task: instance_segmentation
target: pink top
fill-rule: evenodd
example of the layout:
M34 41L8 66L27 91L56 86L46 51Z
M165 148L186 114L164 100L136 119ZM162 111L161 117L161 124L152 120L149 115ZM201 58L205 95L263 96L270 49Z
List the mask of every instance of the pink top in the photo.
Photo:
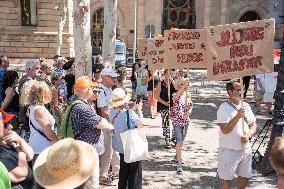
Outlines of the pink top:
M190 99L190 95L188 92L187 103L186 105L186 93L184 92L174 104L173 104L171 117L172 119L173 125L178 127L182 127L190 122L190 114L188 114L184 121L184 119L183 119L186 112L188 112L191 108L192 110L193 105L191 100Z

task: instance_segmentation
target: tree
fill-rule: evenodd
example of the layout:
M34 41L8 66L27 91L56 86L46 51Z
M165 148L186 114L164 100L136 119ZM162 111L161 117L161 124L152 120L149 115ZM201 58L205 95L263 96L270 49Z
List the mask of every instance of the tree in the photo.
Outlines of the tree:
M91 45L90 24L90 0L73 0L73 14L74 18L73 31L74 38L75 60L75 72L76 78L77 78L83 75L91 76L92 63L92 49Z
M117 16L117 0L105 0L104 13L104 22L103 37L103 41L102 54L103 58L107 61L109 61L113 68L115 67L115 42L116 36Z
M56 54L59 55L60 55L60 53L62 45L62 35L65 23L66 23L68 7L68 1L70 0L61 0L60 3L59 7L56 8L56 9L61 11L60 14L60 16L58 22L58 33L57 37Z

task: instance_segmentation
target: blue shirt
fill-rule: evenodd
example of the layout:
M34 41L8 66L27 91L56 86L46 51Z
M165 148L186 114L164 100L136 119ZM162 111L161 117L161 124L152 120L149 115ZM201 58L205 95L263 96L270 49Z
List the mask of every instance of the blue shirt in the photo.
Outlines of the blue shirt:
M76 105L72 108L71 112L71 116L72 126L74 134L75 135L77 140L80 140L88 143L93 145L96 149L98 154L101 155L104 151L104 144L102 132L101 130L96 128L98 124L102 119L101 117L97 115L90 105L84 102L81 103Z
M128 130L127 121L127 114L126 109L121 109L118 113L113 107L110 111L110 117L109 115L110 121L114 127L114 133L112 139L112 146L114 150L120 153L124 154L124 151L122 141L120 135L120 133L122 133ZM133 129L137 127L139 123L140 120L137 114L131 109L129 109L129 118L130 128Z

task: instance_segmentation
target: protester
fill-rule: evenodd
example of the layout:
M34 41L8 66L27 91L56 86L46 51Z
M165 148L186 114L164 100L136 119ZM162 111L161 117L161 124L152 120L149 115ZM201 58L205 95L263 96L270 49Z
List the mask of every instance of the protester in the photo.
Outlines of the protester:
M50 146L55 142L59 140L56 134L55 121L53 117L44 105L50 103L52 96L51 91L49 87L45 82L41 81L36 81L32 86L29 94L27 100L28 100L27 104L29 104L28 110L29 118L30 135L29 142L33 149L35 154L35 160L39 154L46 148Z
M272 115L272 105L274 92L276 88L276 83L277 81L276 76L277 78L277 74L276 72L274 73L269 73L257 74L256 77L256 86L255 93L256 109L256 113L259 115L263 115L264 113L261 109L261 104L262 100L264 101L268 109L268 113Z
M1 105L1 109L5 110L6 111L17 115L19 112L19 95L17 90L18 82L19 77L17 72L15 71L6 71L3 79L4 86L3 88L5 93L4 94L3 99L4 99Z
M217 171L221 180L222 189L227 189L231 188L231 181L234 177L235 173L238 177L237 182L237 189L244 189L248 184L249 179L252 175L252 150L250 145L249 140L256 132L256 120L250 107L248 103L244 102L242 106L240 90L241 92L241 86L239 82L235 81L231 81L225 85L226 87L229 98L227 101L221 104L217 112L217 122L220 127L219 138L218 166ZM242 121L244 118L244 126L242 126Z
M121 138L120 134L128 130L127 119L127 113L129 116L129 125L131 129L139 127L143 127L142 121L143 117L142 110L142 102L134 105L133 109L129 109L128 104L131 98L122 88L117 88L113 90L113 94L111 103L113 107L110 111L110 122L114 125L113 145L113 149L119 153L120 157L120 167L119 176L118 189L127 189L125 188L142 189L142 172L141 161L129 163L124 162L124 152ZM138 111L138 115L133 111L137 109ZM136 147L139 148L139 146Z
M63 106L64 108L64 103L63 98L65 98L61 96L59 92L59 87L61 83L62 77L62 73L57 72L53 72L51 75L51 86L52 98L50 103L51 107L51 110L54 117L56 121L57 125L60 125L64 111Z
M73 137L77 140L80 140L88 143L94 146L98 154L103 154L105 149L104 144L104 140L101 129L105 129L112 130L113 128L111 124L109 124L107 120L98 116L92 108L91 104L87 103L95 98L94 94L99 89L94 89L94 86L92 82L89 77L85 76L80 76L76 81L74 86L75 94L74 100L69 106L71 107L70 114L69 118L71 122L71 128L74 136L63 134L68 129L69 125L64 124L64 121L61 125L60 131L60 135L66 137ZM99 183L99 171L98 169L94 176L95 182L98 187ZM64 113L67 115L70 113L66 112ZM69 121L66 122L69 123ZM99 167L99 165L96 166Z
M104 65L102 64L94 64L92 68L93 77L93 81L98 82L100 83L102 80L102 79L100 74L103 69L104 69Z
M0 146L0 160L7 168L9 172L9 177L12 183L12 187L15 188L31 189L33 185L34 180L31 168L29 167L28 162L32 160L34 155L32 148L27 144L25 140L20 137L16 132L12 131L13 126L9 123L15 115L9 114L1 110L4 125L3 136Z
M69 189L73 188L78 189L97 189L94 185L92 176L94 171L97 167L98 161L98 156L96 152L92 146L86 142L80 141L75 140L71 138L67 138L59 141L50 147L46 149L40 154L35 163L33 170L36 182L41 186L45 188L54 188L62 189L64 188Z
M146 68L146 61L141 61L141 66L138 71L137 78L137 82L136 91L137 99L146 99L147 95L147 83L148 85L146 78L148 74L148 72Z
M249 89L250 79L251 81L251 76L247 76L243 77L244 92L244 98L246 98L248 89Z
M66 72L63 68L64 65L67 61L64 57L60 56L56 59L56 61L53 66L54 66L54 68L53 72L61 73L63 76L64 78L66 74ZM66 100L67 96L67 85L65 80L61 80L61 83L59 87L59 91L60 95L64 97L64 101Z
M112 176L116 177L118 176L119 166L119 157L118 153L114 152L112 149L112 131L105 130L103 131L104 139L105 152L100 157L100 183L104 185L109 185L113 182L110 176L108 176L108 171L111 163ZM119 76L112 68L104 68L101 73L102 81L100 84L100 93L97 99L97 106L99 110L98 114L105 118L109 121L109 111L111 107L110 103L112 98L112 87L113 87L115 83L115 79Z
M104 60L102 56L103 55L97 55L95 60L95 64L104 64Z
M134 63L132 66L131 82L132 84L132 99L135 99L136 97L137 80L138 77L139 65L138 63Z
M284 139L280 137L278 137L274 139L274 144L273 144L270 156L270 158L272 165L276 172L278 176L278 180L277 187L279 189L284 189Z
M9 176L9 173L7 169L4 164L0 161L0 188L7 189L11 189L11 184ZM1 143L3 140L4 124L4 118L5 120L5 124L8 120L9 122L12 118L12 116L8 117L4 116L4 115L1 110L0 113L0 139Z
M67 73L64 78L65 82L66 80L67 92L67 101L70 101L71 96L75 95L74 94L75 75L75 64L74 66L75 59L73 58L71 58L68 62L64 64L63 68L67 71Z
M3 80L4 74L7 70L9 66L9 61L7 57L3 55L0 58L0 101L1 103L4 98L3 97L5 91L3 89L3 84L4 86Z
M18 118L21 129L21 137L28 141L30 133L30 131L27 114L27 100L28 94L30 91L30 89L33 84L35 79L39 76L40 66L39 61L31 59L27 61L25 69L26 71L26 75L25 75L19 80L18 91L20 95L20 107L19 118Z
M157 113L157 99L156 88L158 84L160 79L158 75L156 75L156 72L152 70L149 70L148 73L146 80L147 83L148 99L149 104L150 108L150 115L152 119L154 119Z
M176 140L176 151L177 171L179 173L183 172L182 165L181 152L183 145L184 140L186 136L188 127L190 122L190 117L192 110L192 105L191 96L189 92L187 91L189 88L189 81L185 78L180 85L179 90L174 93L173 98L174 103L172 108L171 109L172 113L171 114L172 122Z
M174 92L175 93L178 88L175 83L171 76L170 70L166 69L164 73L165 74L165 78L161 81L158 83L157 90L156 89L158 103L157 104L157 111L161 113L162 121L163 136L165 137L165 148L168 149L171 147L170 142L170 132L169 113L169 106L171 107L173 106L173 102L172 98ZM174 136L174 132L172 132L172 141L175 141ZM168 91L168 86L170 83L170 87ZM167 94L170 93L170 95Z
M48 64L45 58L44 59L40 59L40 74L38 78L37 79L37 80L41 81L45 81L50 87L51 83L50 76L52 72L53 68L52 66Z

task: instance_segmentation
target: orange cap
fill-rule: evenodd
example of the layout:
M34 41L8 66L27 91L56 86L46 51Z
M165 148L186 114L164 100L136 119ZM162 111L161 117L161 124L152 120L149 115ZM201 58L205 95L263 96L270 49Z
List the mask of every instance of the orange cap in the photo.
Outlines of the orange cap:
M88 88L93 88L93 83L88 76L82 76L78 78L75 83L74 88L76 90L80 90Z

